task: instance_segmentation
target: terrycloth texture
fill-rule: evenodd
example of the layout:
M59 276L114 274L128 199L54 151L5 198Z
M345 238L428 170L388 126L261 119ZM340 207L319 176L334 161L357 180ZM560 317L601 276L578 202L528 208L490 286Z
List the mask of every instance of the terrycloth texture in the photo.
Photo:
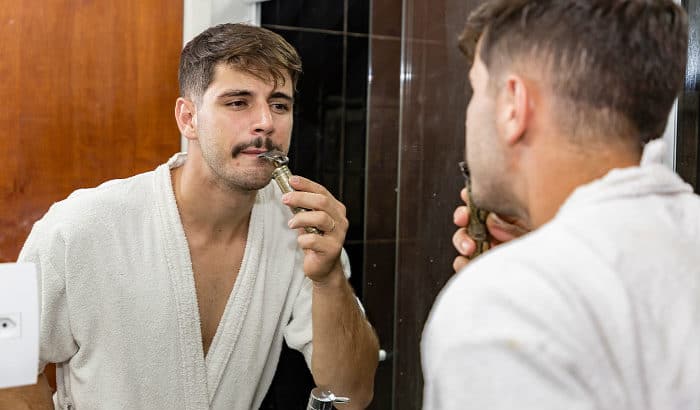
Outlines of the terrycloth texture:
M290 346L304 353L308 364L311 356L311 282L304 276L301 266L303 254L297 246L296 232L286 227L292 213L281 203L279 188L271 184L258 193L252 213L244 258L233 290L206 359L203 355L198 308L188 247L172 190L170 169L183 163L186 157L181 153L155 170L128 179L111 181L96 188L77 191L64 201L55 204L34 227L19 259L37 263L40 268L42 281L41 368L48 362L58 363L58 392L54 399L59 409L71 403L76 409L257 409L268 389L278 362L283 336Z
M552 221L529 235L497 248L474 261L452 279L437 300L423 334L422 361L425 380L424 409L478 409L558 410L567 409L623 410L700 410L700 199L675 174L658 163L658 142L648 146L641 166L613 170L604 177L574 191Z

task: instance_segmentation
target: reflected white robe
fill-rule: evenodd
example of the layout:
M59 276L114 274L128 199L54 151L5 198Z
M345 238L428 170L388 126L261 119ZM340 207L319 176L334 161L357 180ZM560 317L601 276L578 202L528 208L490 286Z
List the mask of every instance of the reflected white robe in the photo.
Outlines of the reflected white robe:
M698 410L700 405L700 200L679 177L659 163L664 150L657 141L648 144L641 166L613 170L601 179L579 188L564 203L553 220L532 233L497 248L480 257L452 278L434 304L421 344L425 387L424 410L514 409L525 410Z
M207 356L203 355L198 308L189 251L172 190L170 168L180 165L187 157L180 153L155 170L126 179L110 181L96 188L76 191L65 200L55 204L33 229L18 259L39 264L41 275L41 369L49 362L57 363L57 393L53 399L58 408L87 409L256 409L266 394L278 362L283 336L291 347L303 352L308 364L311 356L311 283L302 272L303 254L296 244L297 233L286 225L292 214L281 202L279 189L273 183L259 191L252 212L246 248L239 274ZM349 272L346 256L343 267Z

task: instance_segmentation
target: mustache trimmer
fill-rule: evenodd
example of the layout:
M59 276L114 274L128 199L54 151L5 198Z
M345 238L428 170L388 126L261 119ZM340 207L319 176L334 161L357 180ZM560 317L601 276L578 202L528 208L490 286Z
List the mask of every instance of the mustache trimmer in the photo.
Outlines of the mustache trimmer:
M259 158L269 161L275 168L272 173L272 177L276 182L283 193L286 193L296 191L290 186L289 179L292 175L292 174L288 167L289 159L285 154L280 151L275 150L271 150L258 155ZM304 227L304 229L307 233L322 234L320 230L314 227ZM293 213L303 212L310 210L300 207L290 207Z
M459 166L464 178L467 191L467 205L470 211L469 221L467 227L467 231L469 235L474 241L476 245L476 249L469 259L473 259L485 252L490 248L491 239L486 224L486 220L489 213L488 211L478 208L474 205L472 197L470 176L468 168L465 162L460 162Z

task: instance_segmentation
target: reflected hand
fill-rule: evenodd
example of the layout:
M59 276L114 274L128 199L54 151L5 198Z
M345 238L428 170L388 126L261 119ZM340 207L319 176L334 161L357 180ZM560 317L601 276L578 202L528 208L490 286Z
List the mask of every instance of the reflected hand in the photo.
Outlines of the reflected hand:
M295 214L288 223L289 227L299 231L298 242L305 254L303 268L307 277L317 283L323 283L330 279L333 272L343 275L340 259L341 252L349 224L347 219L345 206L331 195L325 187L308 179L298 176L292 176L289 181L291 186L297 191L283 194L283 201L287 206L304 208L309 210ZM307 233L303 227L317 227L323 234Z
M469 235L466 228L470 217L470 209L465 205L456 207L453 217L455 225L459 228L454 234L452 239L453 245L459 254L453 261L453 269L457 272L467 265L469 261L468 257L473 254L476 248L475 243ZM488 215L486 225L492 240L490 246L495 246L521 236L530 231L528 230L521 221L510 218L500 217L493 212ZM464 187L460 194L461 199L466 203L467 199L467 191Z

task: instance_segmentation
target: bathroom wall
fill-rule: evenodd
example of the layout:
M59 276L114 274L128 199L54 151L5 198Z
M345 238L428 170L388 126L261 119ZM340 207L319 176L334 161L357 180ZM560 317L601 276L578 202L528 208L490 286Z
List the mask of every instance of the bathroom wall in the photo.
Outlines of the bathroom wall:
M153 168L179 150L178 132L173 116L173 106L177 93L177 68L182 36L182 7L171 7L169 1L76 2L68 0L46 0L39 6L31 2L6 2L0 9L0 72L3 78L0 99L8 103L0 113L0 120L4 124L0 144L0 262L14 261L33 223L45 213L53 202L62 199L75 189L94 186L109 179L124 177Z

